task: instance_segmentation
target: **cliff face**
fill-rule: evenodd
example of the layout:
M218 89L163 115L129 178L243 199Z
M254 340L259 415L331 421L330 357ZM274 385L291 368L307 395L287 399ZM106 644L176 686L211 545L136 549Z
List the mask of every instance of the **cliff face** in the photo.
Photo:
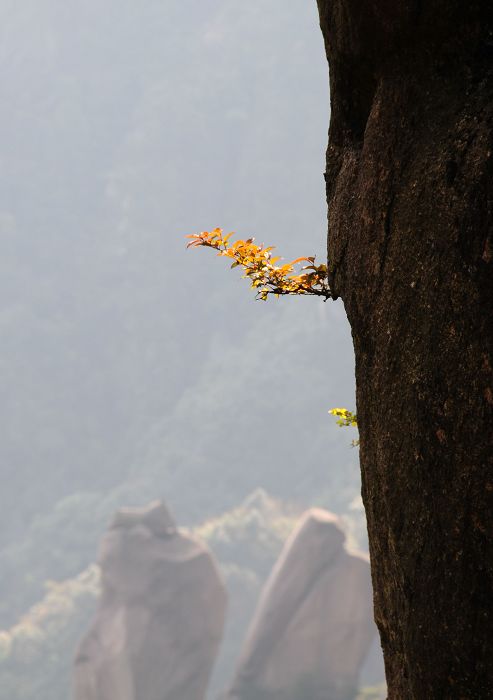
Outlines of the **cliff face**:
M454 0L392 2L377 0L362 4L354 0L318 0L330 71L332 110L326 172L329 225L328 250L332 289L343 299L352 330L356 360L357 401L363 493L368 522L376 617L383 645L390 698L487 697L493 693L490 599L493 585L493 540L491 528L493 447L493 135L493 8L484 0L465 3Z
M189 700L203 700L222 635L226 605L226 592L211 554L201 542L178 531L164 505L157 503L144 510L119 511L102 543L99 562L101 567L102 593L100 606L90 630L80 645L75 664L75 700L175 700L180 697Z

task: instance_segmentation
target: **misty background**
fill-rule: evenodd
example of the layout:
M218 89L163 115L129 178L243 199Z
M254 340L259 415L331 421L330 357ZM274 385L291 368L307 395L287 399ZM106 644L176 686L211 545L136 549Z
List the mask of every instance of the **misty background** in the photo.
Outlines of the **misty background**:
M209 250L186 251L184 235L219 226L276 247L285 258L317 254L320 263L325 259L326 210L323 174L329 115L328 76L315 2L271 0L147 0L140 4L129 0L4 0L0 5L0 234L2 251L0 282L1 464L0 521L0 696L13 700L56 700L68 697L70 668L78 639L85 632L98 589L94 566L98 543L115 509L163 498L180 525L198 529L218 553L229 522L231 551L238 553L237 539L261 536L273 562L286 534L269 524L274 502L282 512L297 512L316 504L343 515L360 546L364 546L364 525L357 501L359 491L358 452L349 445L355 432L340 430L327 412L332 406L354 407L354 372L350 330L341 304L307 298L256 301L246 281ZM234 562L239 591L248 588L240 571L253 571L252 602L264 575L257 550Z

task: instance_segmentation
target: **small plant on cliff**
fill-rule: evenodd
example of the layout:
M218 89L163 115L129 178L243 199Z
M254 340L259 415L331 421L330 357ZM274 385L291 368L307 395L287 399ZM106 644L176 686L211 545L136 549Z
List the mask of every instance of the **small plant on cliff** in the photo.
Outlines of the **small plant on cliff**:
M251 286L257 292L257 298L266 301L268 296L273 294L277 297L284 295L314 295L323 297L324 301L332 297L328 281L326 264L315 265L315 256L298 258L282 265L277 264L282 258L272 255L275 246L256 245L253 239L231 241L233 233L223 234L223 229L216 228L210 232L206 231L186 236L190 239L187 248L204 247L216 250L218 255L232 260L231 268L242 267L244 272L243 276L250 280ZM334 408L328 412L338 417L337 424L342 427L357 427L357 415L344 408ZM295 267L308 262L297 272ZM359 442L355 440L351 443L356 446Z
M331 408L328 412L338 418L336 422L338 426L343 427L358 427L357 419L357 415L349 410L345 408ZM351 442L352 446L359 446L359 439L356 439Z
M337 424L341 427L357 427L357 415L345 408L334 408L329 410L329 413L337 417L338 417Z

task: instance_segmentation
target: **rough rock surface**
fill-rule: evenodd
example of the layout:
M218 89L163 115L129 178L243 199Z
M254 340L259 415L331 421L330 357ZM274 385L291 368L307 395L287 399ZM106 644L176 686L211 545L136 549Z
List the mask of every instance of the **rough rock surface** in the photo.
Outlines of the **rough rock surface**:
M102 578L102 596L98 612L87 635L82 641L76 657L74 679L76 700L202 700L205 695L209 678L222 635L226 605L226 593L211 554L203 544L177 529L165 506L154 502L144 510L130 509L118 511L102 543L99 560Z
M350 554L344 547L344 535L335 516L323 510L314 509L307 512L285 546L265 586L245 643L244 649L229 696L230 700L343 700L354 697L357 686L359 670L376 633L372 615L372 600L369 563L364 556Z
M384 651L389 700L420 700L424 698L493 698L493 532L491 516L493 508L493 7L491 0L368 0L317 0L330 70L331 119L326 170L328 210L328 255L331 290L342 298L351 328L355 352L356 398L363 500L367 517L376 618Z

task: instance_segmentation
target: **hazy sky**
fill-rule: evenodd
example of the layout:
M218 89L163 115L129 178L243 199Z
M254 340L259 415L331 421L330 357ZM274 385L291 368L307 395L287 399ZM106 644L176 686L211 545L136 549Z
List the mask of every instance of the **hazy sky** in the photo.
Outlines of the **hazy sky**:
M0 5L0 89L4 99L0 119L0 236L2 243L0 284L1 472L0 553L4 605L0 624L11 624L16 615L38 598L45 579L73 576L93 560L99 538L112 511L120 505L140 505L158 496L170 503L180 522L197 522L232 507L259 486L304 507L316 501L343 512L359 490L357 451L348 446L355 435L338 430L326 412L332 405L354 406L353 354L343 305L302 298L256 303L246 281L207 251L185 251L184 234L219 226L273 245L287 258L314 254L325 260L326 214L323 173L329 113L327 69L315 1L257 0L247 3L229 0L83 0L3 1Z

